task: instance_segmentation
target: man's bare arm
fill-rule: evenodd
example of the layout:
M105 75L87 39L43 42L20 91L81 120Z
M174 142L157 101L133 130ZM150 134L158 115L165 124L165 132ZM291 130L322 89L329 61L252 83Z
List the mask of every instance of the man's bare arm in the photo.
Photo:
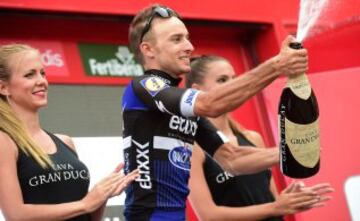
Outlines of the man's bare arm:
M292 37L288 37L283 43L280 53L261 64L255 68L247 72L233 80L217 87L207 92L203 92L198 95L195 105L195 112L197 116L216 117L226 112L232 111L238 107L248 99L267 86L282 74L289 76L297 75L307 71L308 65L307 51L305 49L299 50L291 49L288 45L294 40Z

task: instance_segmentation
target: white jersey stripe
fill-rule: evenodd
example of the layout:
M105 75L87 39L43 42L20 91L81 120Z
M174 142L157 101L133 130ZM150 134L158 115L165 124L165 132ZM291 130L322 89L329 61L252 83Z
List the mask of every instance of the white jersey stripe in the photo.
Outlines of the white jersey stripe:
M170 150L174 148L175 147L186 146L192 150L192 147L193 145L182 141L177 139L173 138L158 136L154 136L153 148L156 149Z

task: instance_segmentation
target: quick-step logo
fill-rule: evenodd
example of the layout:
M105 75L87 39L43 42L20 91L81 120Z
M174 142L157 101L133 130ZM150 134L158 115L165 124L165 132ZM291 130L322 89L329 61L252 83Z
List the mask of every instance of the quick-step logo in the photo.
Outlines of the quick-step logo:
M171 164L180 169L189 171L190 169L190 160L192 153L188 148L181 146L177 147L174 147L170 152L169 150L168 156L171 163Z

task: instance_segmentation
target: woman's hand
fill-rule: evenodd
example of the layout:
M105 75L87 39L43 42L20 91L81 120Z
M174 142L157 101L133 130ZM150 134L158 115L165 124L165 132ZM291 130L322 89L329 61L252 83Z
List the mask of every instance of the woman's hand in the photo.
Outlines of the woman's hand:
M292 214L303 211L308 210L312 208L324 206L325 204L324 202L329 200L332 198L325 195L334 191L334 189L327 183L323 183L315 185L310 187L306 187L302 182L296 182L291 184L283 190L274 203L274 208L276 212L275 216L278 216Z
M119 195L126 187L130 183L137 178L139 173L137 169L126 175L119 171L125 166L121 162L111 174L104 178L96 184L82 200L82 202L87 213L91 213L101 206L106 202L108 198Z
M112 193L110 197L112 197L120 195L125 188L132 182L137 178L139 177L139 171L140 170L136 169L134 170L125 176L122 173L123 177L117 184L117 187L113 193ZM121 171L121 170L124 166L123 162L122 164L119 164L115 170L114 173L117 173Z
M311 191L315 191L317 193L318 201L317 203L311 205L311 207L307 209L313 208L316 207L321 207L325 205L325 203L323 202L330 200L331 198L331 196L325 195L332 192L334 192L334 188L328 183L321 183L312 186L306 187L307 186L302 186L302 190L306 190L307 189Z

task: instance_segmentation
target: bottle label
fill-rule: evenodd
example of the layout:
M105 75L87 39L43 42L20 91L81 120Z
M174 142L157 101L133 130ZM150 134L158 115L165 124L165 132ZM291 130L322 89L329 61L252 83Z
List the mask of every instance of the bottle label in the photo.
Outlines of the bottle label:
M288 78L286 86L290 88L293 93L300 98L304 100L307 100L311 95L311 86L309 81L306 75L305 74L301 74L300 76Z
M315 167L320 158L320 154L319 123L318 119L312 123L304 125L305 124L297 124L292 122L285 117L285 139L288 146L292 155L298 163L305 167L310 168Z

